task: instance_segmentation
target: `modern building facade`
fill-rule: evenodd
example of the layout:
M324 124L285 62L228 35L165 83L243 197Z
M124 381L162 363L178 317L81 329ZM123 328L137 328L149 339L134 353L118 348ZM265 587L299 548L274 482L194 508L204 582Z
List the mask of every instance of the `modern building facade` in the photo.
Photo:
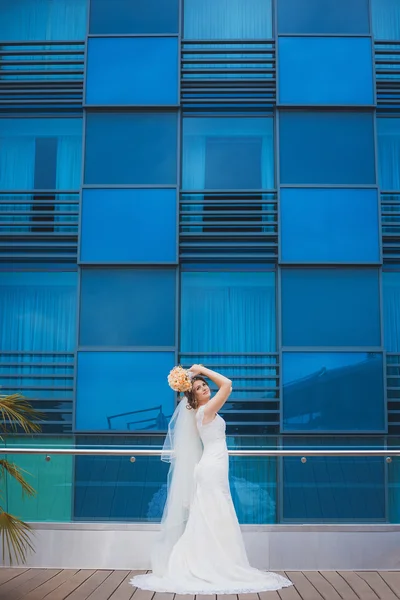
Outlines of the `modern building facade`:
M400 433L400 4L393 0L31 0L0 0L0 383L2 393L22 392L45 415L40 439L14 435L4 443L85 446L159 446L177 399L165 380L173 365L199 362L227 374L234 382L232 397L223 410L231 448L355 448L397 447ZM304 464L295 458L232 458L232 493L242 524L398 523L400 463L381 459L317 458ZM28 520L43 522L99 521L151 523L159 520L165 495L166 466L156 458L141 458L133 465L123 458L56 457L49 463L30 456L16 459L33 474L38 497L25 502L10 482L7 492L9 510Z

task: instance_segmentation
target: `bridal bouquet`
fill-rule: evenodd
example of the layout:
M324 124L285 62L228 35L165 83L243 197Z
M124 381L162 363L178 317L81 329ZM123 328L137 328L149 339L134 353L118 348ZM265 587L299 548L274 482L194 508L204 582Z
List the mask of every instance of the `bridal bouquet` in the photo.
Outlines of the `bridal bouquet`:
M175 366L170 372L168 376L168 381L169 385L174 391L181 392L190 391L192 388L191 378L190 375L190 371L184 369L180 366Z

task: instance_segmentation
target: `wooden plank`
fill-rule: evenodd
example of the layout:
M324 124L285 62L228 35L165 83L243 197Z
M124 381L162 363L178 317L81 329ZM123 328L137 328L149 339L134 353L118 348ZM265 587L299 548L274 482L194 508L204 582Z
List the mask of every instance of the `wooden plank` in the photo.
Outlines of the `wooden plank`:
M45 582L50 580L61 571L58 569L39 569L33 571L37 574L35 576L14 589L7 593L7 600L19 600L23 598L30 592L38 587Z
M118 570L111 573L111 574L97 590L90 595L90 600L108 600L111 594L115 592L125 578L125 577L129 575L129 571L125 570L121 571ZM131 586L131 593L135 589Z
M327 580L344 600L360 600L353 590L345 580L335 571L320 571L320 575Z
M152 599L155 594L155 592L147 590L143 590L136 588L132 597L136 600L152 600ZM132 590L134 589L133 587Z
M396 595L400 598L400 571L378 571L379 574L387 584L393 592Z
M238 600L259 600L259 597L257 593L247 593L245 594L239 594L238 596Z
M196 595L196 600L217 600L216 595L208 595L198 594L200 595Z
M16 577L7 581L0 585L0 598L7 598L7 593L11 590L21 585L25 582L33 578L37 575L37 570L32 569L28 569L20 574Z
M164 593L158 592L154 594L154 599L152 600L174 600L175 593Z
M283 588L278 591L278 595L281 600L302 600L302 599L299 593L296 588L296 586L290 586L292 587ZM277 573L282 576L286 578L288 578L288 577L287 573L279 571L274 571ZM269 593L271 592L266 592Z
M383 600L398 600L398 596L396 596L381 576L376 572L362 571L364 572L357 572L357 575L366 581L366 582L378 596L380 598Z
M95 572L94 570L87 570L79 570L74 576L60 586L55 590L50 592L45 596L46 600L63 600L69 596L73 592L84 582L90 578Z
M302 573L305 574L304 575L316 589L325 600L343 600L339 594L329 582L317 571L306 571Z
M348 571L338 571L341 576L346 580L357 596L363 600L380 600L378 596L375 593L364 580L359 577L356 573Z
M22 574L28 570L29 569L19 568L0 568L0 585Z
M68 600L85 600L105 581L112 571L108 570L97 570L68 596ZM64 600L65 596L61 596L61 599ZM49 599L53 600L52 594Z
M140 590L138 590L129 584L130 579L135 576L141 574L145 574L146 571L131 570L128 574L124 579L119 586L110 597L109 600L130 600L135 592L135 594Z
M24 600L41 600L61 585L66 581L74 576L78 572L75 568L75 570L65 569L67 570L63 570L55 576L40 585L25 596L24 595Z
M270 591L268 592L260 592L259 595L260 600L281 600L277 591Z
M191 595L175 594L175 600L195 600L195 595ZM236 595L229 595L229 600L237 600L237 599ZM227 599L227 596L224 596L225 599Z
M302 572L298 572L288 571L287 574L287 578L291 580L294 583L299 594L304 600L323 600L323 596L319 593Z

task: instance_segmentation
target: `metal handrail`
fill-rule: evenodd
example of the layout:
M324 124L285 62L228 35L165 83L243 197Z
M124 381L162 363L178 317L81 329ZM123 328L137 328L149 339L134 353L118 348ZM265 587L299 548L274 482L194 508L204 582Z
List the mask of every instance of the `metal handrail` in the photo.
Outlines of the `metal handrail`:
M254 456L275 457L279 456L300 457L336 456L361 457L383 457L388 458L400 456L400 449L362 450L346 450L302 449L280 450L247 450L241 449L239 450L228 450L229 456ZM168 453L160 449L117 449L109 448L105 449L69 448L26 448L0 447L0 455L9 454L79 455L108 456L126 456L134 458L136 456L161 456Z

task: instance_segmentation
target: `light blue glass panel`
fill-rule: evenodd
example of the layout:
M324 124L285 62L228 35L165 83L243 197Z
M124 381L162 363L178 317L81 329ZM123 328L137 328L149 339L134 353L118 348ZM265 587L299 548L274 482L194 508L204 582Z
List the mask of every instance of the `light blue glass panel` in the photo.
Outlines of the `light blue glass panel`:
M86 95L86 103L98 105L172 105L178 103L178 39L166 37L134 38L89 38L88 45Z
M314 268L304 269L282 269L282 319L283 345L289 346L381 346L380 316L379 269L364 269Z
M184 0L184 38L198 40L256 40L260 39L264 40L272 37L272 7L271 0Z
M376 184L373 113L333 112L322 112L281 111L279 118L281 184Z
M84 189L82 198L81 221L81 261L88 262L117 263L122 262L169 262L176 261L176 216L177 204L176 191L172 189L140 189L110 190Z
M280 37L279 42L279 99L282 104L295 104L299 105L322 104L355 105L373 104L374 100L373 85L373 73L371 39L367 38L333 37Z
M380 40L400 40L400 5L398 0L371 0L372 26L375 39Z
M368 0L332 0L302 0L300 4L299 0L277 0L278 18L278 27L279 33L283 33L348 34L358 34L369 33L369 11Z
M85 346L174 346L175 339L175 269L140 269L83 269L81 276L80 344Z
M379 234L379 207L377 189L306 189L282 188L280 196L281 250L282 261L310 263L359 263L378 262L380 257Z
M77 385L76 427L79 430L108 431L165 430L174 409L175 392L167 384L167 375L174 365L175 359L173 352L82 352L78 352Z
M390 191L400 190L400 118L381 118L377 117L377 124L378 157L379 167L379 182L381 190Z
M384 327L384 346L386 351L396 353L400 352L400 272L382 272L383 294L383 305ZM398 383L393 380L393 385L397 387Z
M310 523L344 522L349 523L381 522L386 520L385 484L385 466L384 459L380 457L307 457L307 463L302 464L298 458L287 457L283 459L283 487L282 492L283 522ZM329 437L319 437L315 435L308 437L302 436L297 438L285 437L284 449L303 448L333 450L377 449L382 449L384 439L363 436L339 438Z
M111 4L109 0L91 0L90 5L90 33L94 34L143 33L177 33L179 29L179 5L178 0L134 0L113 0Z
M268 118L242 118L238 117L218 118L214 117L204 118L195 118L187 117L183 121L182 189L187 190L200 190L207 189L218 190L227 189L231 190L252 189L274 189L274 181L273 119Z
M82 118L0 118L0 190L18 190L51 189L71 190L80 188L82 153Z
M283 395L283 431L299 431L303 432L322 431L340 432L353 431L383 431L385 427L385 410L382 354L377 353L309 352L284 352L282 361Z
M122 113L88 113L86 120L85 179L86 184L176 184L177 164L177 115L173 113Z
M0 39L4 41L59 40L65 41L70 40L84 40L86 35L86 25L88 0L59 0L52 2L45 0L0 0Z

